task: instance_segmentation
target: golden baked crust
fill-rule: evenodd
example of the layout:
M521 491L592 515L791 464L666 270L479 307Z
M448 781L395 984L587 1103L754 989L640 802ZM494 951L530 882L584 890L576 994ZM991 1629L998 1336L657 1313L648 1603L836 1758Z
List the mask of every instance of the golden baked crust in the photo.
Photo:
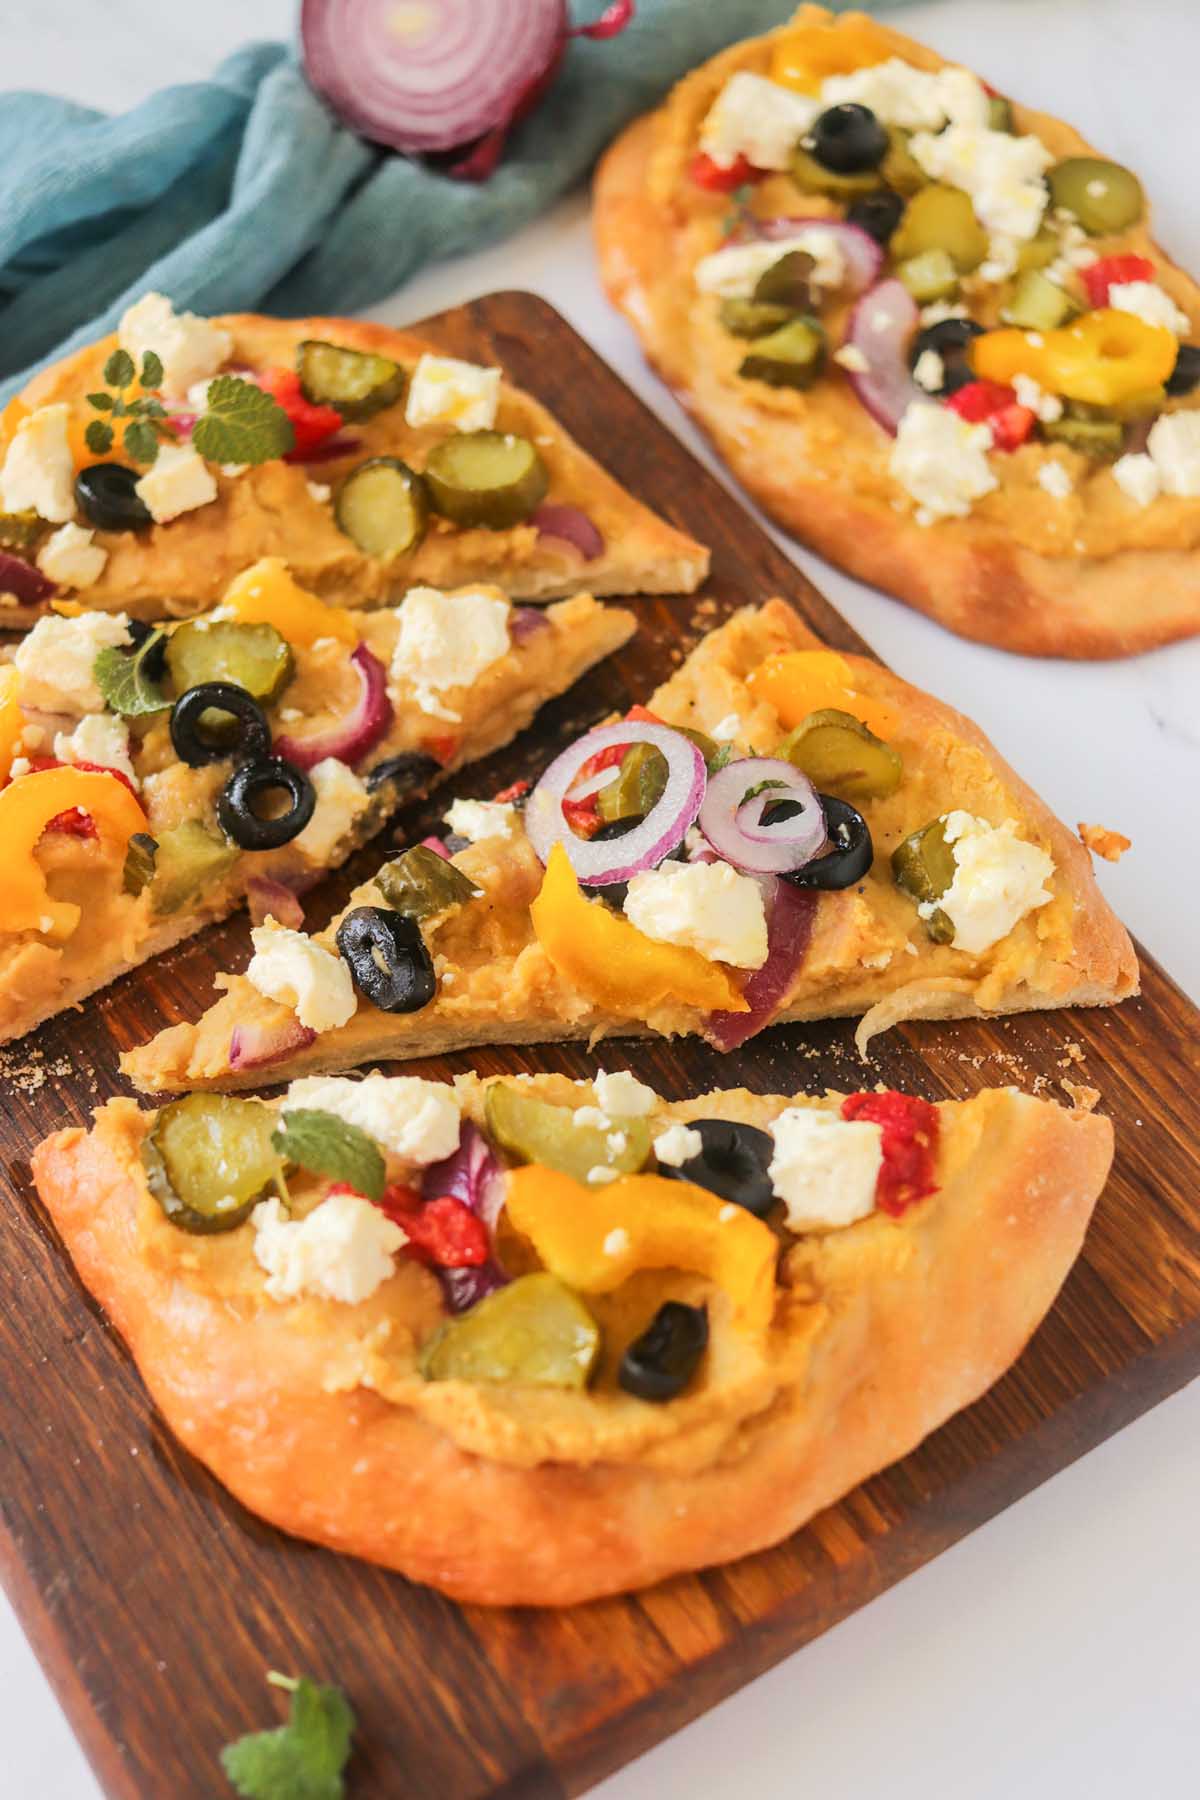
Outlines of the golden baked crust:
M965 717L866 658L847 655L858 691L889 703L901 721L893 740L905 760L905 777L895 797L869 807L876 862L861 888L820 895L812 940L779 1021L863 1015L858 1044L900 1019L969 1016L1122 1000L1137 990L1137 965L1130 939L1098 890L1086 850ZM432 947L438 973L452 972L432 1003L417 1013L389 1016L362 1002L350 1022L279 1065L279 1076L356 1066L374 1059L424 1056L480 1045L698 1031L703 1017L685 1006L663 1007L643 1022L606 1014L565 982L534 936L528 910L543 874L524 835L476 844L457 858L489 896L439 931ZM891 880L888 858L897 843L932 818L959 806L999 821L1009 817L1054 860L1053 901L1025 918L991 950L976 958L933 943ZM711 730L731 713L739 716L745 742L772 745L783 735L775 711L748 688L745 678L773 653L819 645L815 637L782 599L737 613L699 644L672 678L649 699L650 710L668 723ZM284 1024L290 1014L255 992L243 975L224 976L225 995L198 1022L173 1025L122 1058L122 1070L146 1092L252 1085L252 1078L229 1069L229 1044L235 1024L247 1018ZM352 895L349 906L380 903L369 882Z
M232 477L217 472L218 500L141 534L96 532L96 541L110 553L101 579L78 597L88 609L122 610L141 618L188 615L217 603L235 575L265 554L283 556L301 585L345 605L373 605L397 599L412 585L445 588L492 581L516 599L545 600L586 590L599 595L692 592L708 573L708 551L634 499L567 435L545 406L509 383L502 383L498 425L535 439L551 473L550 499L586 509L605 538L605 552L591 562L546 544L528 524L506 531L462 530L435 519L417 551L388 564L364 556L335 524L329 502L313 499L308 482L334 483L367 454L396 454L419 468L442 430L409 428L400 404L348 429L360 446L340 461L309 467L273 461ZM387 356L409 367L434 346L416 334L361 320L326 318L286 320L239 313L215 319L233 335L233 362L258 368L294 365L297 344L318 337ZM78 404L87 392L102 386L101 369L116 340L110 337L37 374L20 397L32 407L67 399ZM16 607L4 610L5 625L30 624L44 608Z
M382 1342L398 1367L436 1320L432 1277L409 1261L361 1306L268 1300L260 1274L233 1265L228 1239L188 1239L164 1222L146 1188L137 1149L147 1122L130 1101L110 1101L90 1133L74 1127L46 1140L33 1155L37 1187L84 1281L125 1337L152 1397L175 1434L249 1508L288 1532L382 1563L470 1603L568 1605L771 1546L978 1397L1011 1365L1043 1318L1076 1256L1112 1159L1110 1122L1001 1088L941 1108L940 1191L894 1220L877 1213L847 1229L799 1239L785 1255L770 1333L751 1374L735 1359L724 1377L714 1348L727 1345L718 1307L708 1365L698 1393L652 1408L614 1390L568 1396L527 1388L511 1399L457 1382L406 1384L393 1372L388 1398L364 1384L389 1385ZM768 1122L789 1100L715 1094L663 1110L680 1119L714 1113ZM561 1452L538 1453L542 1431L559 1432ZM564 1078L542 1077L548 1095L563 1100ZM162 1236L182 1238L190 1264Z
M905 495L886 475L891 440L868 416L845 382L823 381L807 394L781 393L741 379L715 349L710 308L696 306L689 272L698 255L695 214L706 207L710 221L726 206L682 192L681 181L700 121L726 78L740 68L761 68L779 32L735 46L683 80L663 107L633 123L611 147L598 169L594 193L595 236L604 286L637 333L651 362L701 424L746 488L773 516L835 564L917 608L963 636L1029 654L1098 658L1127 655L1200 631L1200 502L1165 497L1143 510L1130 504L1106 475L1096 519L1086 520L1078 497L1051 502L1033 480L1045 454L1033 446L990 460L1003 485L964 519L941 519L930 529L916 524ZM1152 256L1160 283L1200 327L1200 288L1153 243L1144 227L1122 236L1120 247ZM1017 128L1035 133L1059 156L1095 153L1070 125L1016 104ZM945 66L945 58L875 20L871 22L889 51L926 70ZM1082 477L1085 459L1055 445L1054 458ZM826 19L818 7L801 7L798 22ZM798 211L795 192L779 211Z

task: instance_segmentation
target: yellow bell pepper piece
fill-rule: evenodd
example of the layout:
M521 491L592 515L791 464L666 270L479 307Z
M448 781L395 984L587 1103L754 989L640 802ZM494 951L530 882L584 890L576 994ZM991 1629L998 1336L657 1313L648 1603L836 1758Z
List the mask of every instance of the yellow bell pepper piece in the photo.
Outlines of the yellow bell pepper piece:
M1031 377L1050 393L1097 406L1112 406L1164 383L1173 371L1178 345L1171 330L1149 324L1133 314L1105 307L1085 314L1061 329L1036 334L1012 328L984 333L973 341L968 353L972 369L980 378L1008 384L1020 373Z
M320 638L335 637L353 648L359 643L360 634L351 612L330 605L298 585L282 558L269 556L261 559L234 579L223 598L222 605L231 610L240 622L271 624L292 646L310 646Z
M0 413L0 459L6 453L21 423L30 416L31 410L19 396L14 396L6 405Z
M826 77L876 65L895 53L886 34L869 18L860 14L844 14L839 18L801 25L786 33L776 42L768 75L773 81L804 93L815 94Z
M880 701L855 693L853 673L845 659L833 651L791 651L772 655L747 677L747 686L756 698L772 706L785 732L792 730L814 711L833 708L854 715L880 738L887 739L900 723L895 711Z
M7 932L38 931L59 940L70 936L78 925L81 909L77 904L54 900L48 892L45 875L33 853L48 823L60 813L79 807L90 816L100 832L123 851L133 833L146 830L148 821L139 803L124 783L107 774L62 767L24 775L0 791L0 842L4 847L5 869L0 878L0 929Z
M506 1204L510 1224L529 1240L543 1265L573 1290L585 1294L607 1293L641 1269L677 1269L705 1276L730 1296L738 1325L752 1331L764 1331L772 1317L778 1244L774 1234L761 1220L700 1187L651 1174L626 1176L598 1187L585 1186L562 1172L531 1164L509 1171Z
M0 783L7 781L25 721L18 697L20 682L18 671L11 665L0 667Z
M726 971L692 949L653 940L600 901L584 897L562 844L553 847L542 886L529 911L538 941L559 973L597 1004L641 1018L659 1005L677 1002L705 1011L746 1011L750 1008Z

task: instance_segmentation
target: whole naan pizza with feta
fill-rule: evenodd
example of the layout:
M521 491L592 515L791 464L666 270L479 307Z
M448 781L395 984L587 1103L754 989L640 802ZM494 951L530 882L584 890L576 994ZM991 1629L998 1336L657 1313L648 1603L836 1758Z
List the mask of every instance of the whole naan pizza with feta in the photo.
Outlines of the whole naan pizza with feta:
M967 636L1016 651L1076 657L1115 657L1196 633L1200 617L1200 290L1152 241L1144 190L1132 171L1097 154L1071 126L998 94L973 74L865 15L804 6L779 30L731 48L685 78L661 108L632 125L609 151L596 180L595 225L604 282L656 365L763 507L831 560Z
M310 936L268 920L253 933L254 955L245 971L221 977L224 994L198 1021L177 1023L123 1057L123 1070L146 1091L253 1086L268 1063L277 1076L354 1067L372 1059L416 1057L475 1046L648 1034L699 1034L727 1051L775 1022L861 1015L858 1044L903 1019L969 1016L1118 1001L1137 991L1137 965L1129 937L1100 895L1086 850L965 717L865 658L823 648L782 600L740 611L702 641L647 705L587 732L547 767L536 784L489 800L456 800L445 816L451 835L431 838L386 861L325 931ZM1126 840L1091 826L1088 839L1110 856ZM257 1046L255 1071L239 1060L248 1032Z
M452 1086L403 1077L299 1079L275 1102L194 1092L153 1113L117 1098L96 1112L93 1128L60 1130L34 1152L36 1186L80 1274L128 1344L153 1400L173 1432L249 1509L290 1533L385 1564L469 1603L560 1605L626 1590L773 1545L981 1395L1015 1360L1049 1308L1077 1253L1112 1159L1109 1121L1004 1088L937 1105L893 1090L807 1097L718 1092L671 1103L621 1070L578 1083L561 1076L461 1078Z
M265 555L283 558L303 587L347 607L392 603L413 586L497 585L512 597L538 601L575 594L690 593L707 573L708 552L636 501L571 439L543 405L504 379L501 369L443 355L418 335L355 319L178 315L164 295L149 292L128 309L117 333L36 375L0 420L0 624L28 624L55 597L145 620L193 615L217 604L233 579Z

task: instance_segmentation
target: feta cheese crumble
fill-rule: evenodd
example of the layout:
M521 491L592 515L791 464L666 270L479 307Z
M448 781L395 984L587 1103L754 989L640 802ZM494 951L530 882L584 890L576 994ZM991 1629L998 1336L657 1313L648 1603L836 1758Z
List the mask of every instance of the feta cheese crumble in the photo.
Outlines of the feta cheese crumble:
M102 573L108 558L107 550L93 543L94 532L69 521L58 528L42 546L37 555L37 567L61 588L80 590L94 585Z
M634 876L629 882L623 911L636 928L652 939L694 949L707 958L745 969L761 968L768 955L767 927L761 890L756 882L724 863L682 863L671 860L660 867Z
M290 1083L281 1108L284 1112L309 1109L330 1113L368 1134L387 1154L401 1162L422 1167L448 1158L458 1149L462 1111L454 1088L446 1084L415 1077L388 1077L374 1071L361 1080L344 1077L305 1077Z
M941 133L919 132L910 139L910 152L927 174L964 190L970 196L979 221L989 232L1020 243L1034 237L1040 225L1049 195L1042 177L1054 158L1039 138L990 130L980 125L953 124Z
M74 489L75 467L69 440L70 409L63 402L38 408L18 425L0 471L0 509L10 513L31 509L49 523L64 524L73 518L75 511Z
M970 424L950 408L913 401L901 419L889 464L891 474L919 505L918 522L925 523L939 517L967 516L974 500L993 490L999 484L986 459L992 436L986 424Z
M127 776L136 789L138 783L129 754L129 732L123 720L108 712L87 714L70 733L58 732L54 738L53 753L58 761L65 763L89 762L106 768L117 769Z
M398 610L399 632L390 667L391 682L410 685L420 710L456 722L461 716L445 707L436 697L451 689L469 686L509 649L509 603L506 599L481 592L465 592L450 596L429 586L411 589Z
M516 813L512 803L459 799L454 801L444 814L443 819L452 833L473 842L492 837L511 840Z
M865 1120L848 1121L816 1108L793 1107L781 1112L770 1131L775 1147L767 1170L775 1193L785 1202L788 1228L795 1232L845 1227L874 1212L877 1179L882 1165L882 1127Z
M701 1154L703 1147L703 1140L699 1131L679 1123L674 1123L665 1128L653 1141L653 1149L658 1162L673 1167L680 1167Z
M946 914L954 925L953 947L969 954L981 954L1009 933L1026 914L1054 898L1046 883L1054 873L1054 861L1044 850L1018 837L1016 821L1009 819L998 827L961 809L943 815L944 838L952 847L956 873L950 887L937 900L920 903L918 913L927 920L936 909Z
M639 1081L629 1071L619 1070L611 1072L601 1071L594 1076L593 1087L598 1105L608 1116L647 1117L657 1106L657 1097L649 1087Z
M156 524L167 523L187 512L215 501L218 492L216 480L200 455L188 445L162 444L152 468L135 483L135 492L148 509Z
M725 299L750 298L763 274L789 253L799 251L812 257L814 265L807 279L815 286L833 289L841 286L846 277L846 261L833 232L812 225L786 238L725 246L702 258L695 267L694 278L698 290Z
M93 677L94 661L102 648L125 648L129 643L128 619L126 614L89 613L70 619L51 614L39 620L16 649L14 663L20 676L20 702L26 709L79 715L106 711L106 701Z
M498 368L483 367L464 360L425 353L419 359L410 383L405 412L406 423L413 428L448 425L461 432L491 429L495 426L500 391L501 373Z
M931 394L935 394L941 391L945 378L945 367L943 358L937 351L930 348L920 354L913 369L913 376L918 385Z
M737 713L729 713L713 727L711 735L716 742L721 743L735 742L741 731L741 719Z
M1158 471L1164 493L1189 498L1200 497L1200 412L1189 411L1163 414L1155 422L1148 435L1147 449Z
M356 995L348 966L338 957L301 932L269 923L251 930L254 953L245 973L248 981L260 994L293 1010L302 1026L318 1033L341 1027L352 1017L356 1009Z
M1146 281L1135 281L1127 283L1114 283L1108 289L1108 303L1111 308L1134 315L1149 325L1167 329L1177 336L1185 336L1190 330L1190 320L1166 291L1155 283Z
M833 355L832 360L849 373L865 374L870 366L867 357L857 345L847 344L839 348Z
M867 106L882 123L908 130L938 131L948 123L953 127L985 128L988 120L988 97L977 77L962 67L949 67L933 71L921 70L895 56L883 62L826 78L821 86L821 109L848 101Z
M371 805L370 795L362 779L345 763L334 757L326 757L308 771L317 798L312 817L293 841L293 847L311 862L322 865L328 863L335 849L351 832L357 820Z
M157 354L163 365L162 392L169 397L184 398L197 383L206 383L232 354L233 342L229 333L206 318L187 312L176 314L169 298L152 290L125 311L118 328L118 341L140 370L142 359L148 350Z
M622 1227L615 1227L608 1233L603 1241L603 1250L605 1255L614 1257L622 1255L627 1252L630 1246L630 1239L628 1231Z
M728 79L702 123L699 149L721 168L729 168L743 155L755 168L786 171L794 146L812 124L821 108L818 101L749 71L738 71Z
M1145 453L1127 453L1116 460L1112 466L1112 475L1118 486L1128 499L1140 507L1149 506L1161 493L1161 480L1157 466L1151 456Z
M1063 402L1058 396L1048 393L1030 376L1018 372L1013 378L1013 388L1019 405L1029 408L1042 423L1052 423L1061 418L1063 413Z
M1039 486L1053 498L1060 500L1068 498L1073 491L1074 486L1070 472L1064 465L1056 461L1048 461L1039 468L1036 478Z
M302 1221L288 1218L277 1196L260 1203L252 1212L255 1259L267 1275L266 1290L271 1299L283 1301L306 1295L353 1305L366 1300L394 1271L393 1254L408 1241L404 1231L368 1200L352 1193L329 1194Z

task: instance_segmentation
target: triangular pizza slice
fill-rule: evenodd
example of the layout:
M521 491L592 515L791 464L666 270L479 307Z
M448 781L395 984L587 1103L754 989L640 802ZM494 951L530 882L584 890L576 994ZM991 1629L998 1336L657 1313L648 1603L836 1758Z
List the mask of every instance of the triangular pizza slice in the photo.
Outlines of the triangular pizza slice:
M196 1023L173 1026L124 1058L124 1070L147 1091L247 1085L257 1078L239 1063L248 1035L280 1076L486 1045L638 1034L700 1034L727 1050L772 1022L860 1015L859 1044L900 1019L963 1016L1118 1001L1137 990L1137 965L1128 936L1099 893L1086 851L966 718L864 657L825 650L783 601L741 611L702 641L667 683L625 719L591 731L553 762L524 800L455 803L449 842L413 846L358 889L328 931L314 938L263 925L247 972L224 977L225 995Z
M354 319L177 316L164 296L149 293L128 310L118 333L38 374L0 420L0 581L9 625L28 623L54 594L143 619L189 615L214 605L239 572L263 556L283 556L302 585L347 607L387 604L414 585L496 584L515 599L544 600L570 594L690 593L707 574L708 551L635 500L572 440L543 404L503 379L501 369L444 356L416 334Z
M0 882L0 1041L22 1033L249 899L253 915L302 923L301 894L374 832L397 804L509 741L539 709L632 635L633 616L582 593L538 609L515 604L496 587L413 588L399 606L357 612L329 604L301 587L280 559L264 558L229 584L220 606L201 616L152 628L121 615L75 610L40 620L0 671L0 836L6 863Z

